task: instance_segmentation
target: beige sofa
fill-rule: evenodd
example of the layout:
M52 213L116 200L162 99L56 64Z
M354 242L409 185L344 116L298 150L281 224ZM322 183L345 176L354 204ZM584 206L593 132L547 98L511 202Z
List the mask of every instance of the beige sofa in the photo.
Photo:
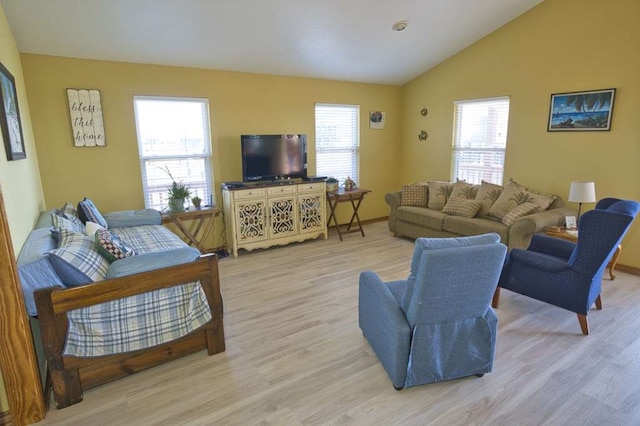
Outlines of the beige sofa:
M542 232L550 226L563 226L566 215L576 215L576 211L571 208L565 207L562 199L558 195L545 210L522 216L508 226L500 219L487 214L487 210L473 217L466 217L458 215L444 213L440 205L435 208L402 205L402 192L398 191L385 194L385 201L390 207L390 211L388 224L391 232L396 236L403 236L412 238L425 237L454 237L476 235L485 233L494 232L500 235L502 242L510 248L526 248L529 244L534 233ZM431 193L429 200L434 199Z

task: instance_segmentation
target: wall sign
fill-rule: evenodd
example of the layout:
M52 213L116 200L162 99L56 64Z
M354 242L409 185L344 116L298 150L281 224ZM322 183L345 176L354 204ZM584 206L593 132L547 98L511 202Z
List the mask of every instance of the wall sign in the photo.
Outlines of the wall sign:
M77 147L93 147L97 146L104 147L106 144L100 94L99 90L73 89L67 89L67 93L74 144Z

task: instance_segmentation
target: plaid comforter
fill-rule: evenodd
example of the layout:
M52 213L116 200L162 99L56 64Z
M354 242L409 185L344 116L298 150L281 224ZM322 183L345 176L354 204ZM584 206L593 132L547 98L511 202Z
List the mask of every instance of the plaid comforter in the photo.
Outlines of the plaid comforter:
M158 290L71 311L67 314L69 324L64 354L79 357L94 357L138 350L166 343L184 336L210 321L212 317L204 291L198 281L173 287ZM139 254L169 250L187 246L177 236L161 226L149 225L114 229L113 232L132 245Z

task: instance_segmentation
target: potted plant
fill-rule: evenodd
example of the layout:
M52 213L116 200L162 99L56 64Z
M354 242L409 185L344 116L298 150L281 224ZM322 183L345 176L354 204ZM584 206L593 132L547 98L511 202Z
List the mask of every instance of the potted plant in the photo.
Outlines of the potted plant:
M184 211L184 206L185 200L189 198L190 194L190 191L187 185L186 185L181 182L177 182L174 180L171 185L168 189L169 197L169 208L171 212L180 212Z
M201 208L201 201L202 201L200 197L197 196L199 195L195 195L195 196L191 198L191 200L195 208L195 209L200 210Z
M330 177L326 180L326 189L327 191L332 192L338 190L339 185L339 181L336 178Z

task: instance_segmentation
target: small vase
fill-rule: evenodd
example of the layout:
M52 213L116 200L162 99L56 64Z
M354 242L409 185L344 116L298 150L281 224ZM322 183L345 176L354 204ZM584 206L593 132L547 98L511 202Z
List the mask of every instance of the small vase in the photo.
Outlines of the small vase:
M179 212L184 212L184 200L182 199L169 199L169 208L170 212L176 213Z

